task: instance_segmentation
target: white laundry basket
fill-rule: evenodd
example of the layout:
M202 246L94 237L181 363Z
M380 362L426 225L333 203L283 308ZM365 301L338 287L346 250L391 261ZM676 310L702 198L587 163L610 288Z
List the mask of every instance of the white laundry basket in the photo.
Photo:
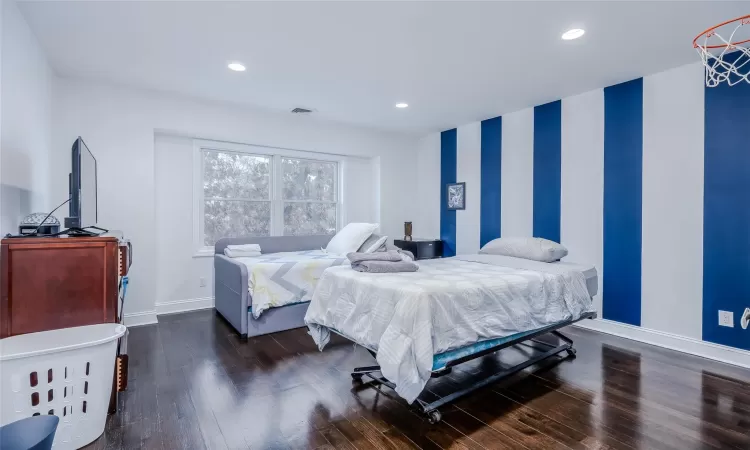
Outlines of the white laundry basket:
M31 416L49 414L57 415L60 419L53 446L55 450L77 449L90 443L103 433L112 389L117 341L126 331L126 327L118 324L97 324L14 336L0 340L0 426Z

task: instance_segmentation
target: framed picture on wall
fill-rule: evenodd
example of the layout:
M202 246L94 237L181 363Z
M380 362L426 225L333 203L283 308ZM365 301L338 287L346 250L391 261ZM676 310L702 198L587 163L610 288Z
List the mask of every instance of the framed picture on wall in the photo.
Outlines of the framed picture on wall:
M461 182L459 183L449 183L446 185L447 195L447 209L452 210L465 210L465 182Z

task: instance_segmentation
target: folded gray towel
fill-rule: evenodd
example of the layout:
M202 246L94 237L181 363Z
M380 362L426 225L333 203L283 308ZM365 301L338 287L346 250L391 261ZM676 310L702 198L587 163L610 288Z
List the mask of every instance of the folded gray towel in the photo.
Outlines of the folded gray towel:
M416 272L418 269L418 265L413 262L400 260L399 261L377 260L370 260L354 263L351 265L353 269L359 272L372 273L387 273L410 272Z
M409 251L393 250L383 252L367 253L353 252L346 255L350 261L353 269L360 272L375 273L384 273L413 272L418 270L418 266L413 261L413 256Z
M395 262L403 260L402 256L396 251L389 251L385 252L375 252L371 253L357 252L352 252L347 254L347 258L349 259L352 264L357 263L365 261L386 261Z

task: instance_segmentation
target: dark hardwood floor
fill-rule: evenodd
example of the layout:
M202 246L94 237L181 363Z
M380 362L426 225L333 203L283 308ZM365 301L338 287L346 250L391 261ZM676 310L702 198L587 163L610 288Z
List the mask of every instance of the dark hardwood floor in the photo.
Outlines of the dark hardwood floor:
M517 449L750 449L750 371L631 341L572 327L563 331L575 340L578 359L550 361L532 375L527 372L479 392L443 410L443 422L433 426L400 403L371 389L354 386L348 372L354 367L375 363L367 352L338 337L321 353L302 329L259 337L243 342L224 321L209 311L159 317L160 324L130 329L130 386L119 398L120 413L108 418L105 433L89 448L220 449L392 449L396 448ZM430 381L424 396L441 396L459 385L528 356L533 350L521 346L462 365L450 375Z

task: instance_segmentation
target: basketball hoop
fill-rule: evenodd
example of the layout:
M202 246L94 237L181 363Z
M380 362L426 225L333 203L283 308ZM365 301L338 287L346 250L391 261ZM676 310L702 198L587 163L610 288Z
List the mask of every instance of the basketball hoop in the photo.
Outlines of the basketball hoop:
M693 46L698 52L705 67L705 79L707 87L715 87L724 82L731 86L735 85L743 81L750 83L750 33L741 34L741 30L744 25L750 25L750 14L720 24L705 30L694 39Z

